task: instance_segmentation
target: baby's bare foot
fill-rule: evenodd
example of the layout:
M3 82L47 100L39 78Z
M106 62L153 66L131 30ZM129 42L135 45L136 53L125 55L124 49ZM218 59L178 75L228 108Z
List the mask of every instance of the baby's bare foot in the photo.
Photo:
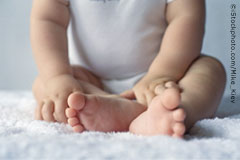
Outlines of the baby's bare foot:
M168 88L163 91L162 95L159 95L154 98L150 104L150 105L147 110L134 120L130 125L129 131L135 134L146 135L148 136L153 135L167 135L182 138L185 132L184 118L185 120L185 111L181 108L178 107L179 104L181 99L179 89L172 87L173 88Z
M71 107L66 110L66 114L68 118L68 122L73 128L75 132L81 132L85 130L94 131L101 131L105 132L118 131L127 131L131 122L141 113L147 108L140 104L133 101L128 100L115 95L88 95L80 93L74 93L69 96L68 101L68 105Z

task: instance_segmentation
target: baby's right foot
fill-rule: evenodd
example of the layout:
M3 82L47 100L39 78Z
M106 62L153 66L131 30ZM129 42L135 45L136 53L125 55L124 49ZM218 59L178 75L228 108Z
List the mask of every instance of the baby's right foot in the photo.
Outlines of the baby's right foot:
M185 130L184 120L185 118L185 111L181 108L178 107L179 104L181 99L179 90L176 88L166 88L161 95L159 95L154 98L153 99L148 108L147 111L144 112L133 121L130 126L130 132L137 134L150 136L155 135L167 135L177 137L183 137Z
M75 132L81 132L85 130L94 131L101 131L105 132L118 131L128 131L129 125L139 114L143 112L147 108L142 105L133 101L128 100L115 95L101 95L103 96L95 95L88 95L80 93L74 93L69 96L68 101L69 108L65 111L68 118L68 122L73 128Z

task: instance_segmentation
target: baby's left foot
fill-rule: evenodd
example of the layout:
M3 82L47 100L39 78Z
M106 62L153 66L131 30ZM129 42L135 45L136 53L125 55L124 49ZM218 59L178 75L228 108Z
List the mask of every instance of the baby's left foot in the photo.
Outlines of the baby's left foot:
M147 110L147 111L144 112L133 121L130 125L129 131L135 134L146 135L146 136L159 135L168 135L170 136L182 138L185 132L185 127L184 123L185 115L185 111L181 108L178 107L179 104L181 99L179 89L175 88L168 88L164 90L162 94L155 97L150 104Z
M85 130L92 131L110 132L115 131L128 131L129 125L136 117L146 109L146 107L138 103L120 97L116 95L98 95L90 94L92 95L80 93L75 92L69 96L68 101L69 108L66 109L66 115L68 118L68 122L73 128L75 132L81 132Z

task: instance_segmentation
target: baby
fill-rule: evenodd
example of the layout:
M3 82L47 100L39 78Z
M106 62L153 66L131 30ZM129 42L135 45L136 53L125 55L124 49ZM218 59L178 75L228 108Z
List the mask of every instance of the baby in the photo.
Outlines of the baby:
M40 73L33 85L33 92L37 101L36 119L51 122L64 122L72 126L75 132L92 131L101 131L105 132L118 131L129 131L135 134L151 136L152 135L167 135L182 138L196 121L213 116L219 104L224 91L226 77L223 65L214 58L201 54L201 50L204 32L205 14L205 0L34 0L31 17L31 41L35 59Z

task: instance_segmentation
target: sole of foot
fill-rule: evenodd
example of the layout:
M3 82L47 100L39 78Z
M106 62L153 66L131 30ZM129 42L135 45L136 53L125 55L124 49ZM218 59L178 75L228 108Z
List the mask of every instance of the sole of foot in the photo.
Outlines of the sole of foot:
M70 106L66 111L66 115L68 119L68 124L73 127L74 132L82 132L86 130L89 131L100 131L104 132L121 131L128 131L129 125L139 114L143 112L146 108L140 104L130 100L121 97L116 95L101 95L103 96L95 95L89 95L81 93L72 93L68 99L68 105Z
M174 87L170 86L172 87L167 88L163 91L161 95L156 96L152 101L149 106L148 109L135 119L130 125L129 130L130 132L135 134L147 136L162 135L167 135L175 137L182 138L185 132L186 128L184 122L186 115L184 109L178 107L180 103L181 99L180 92L178 88Z

